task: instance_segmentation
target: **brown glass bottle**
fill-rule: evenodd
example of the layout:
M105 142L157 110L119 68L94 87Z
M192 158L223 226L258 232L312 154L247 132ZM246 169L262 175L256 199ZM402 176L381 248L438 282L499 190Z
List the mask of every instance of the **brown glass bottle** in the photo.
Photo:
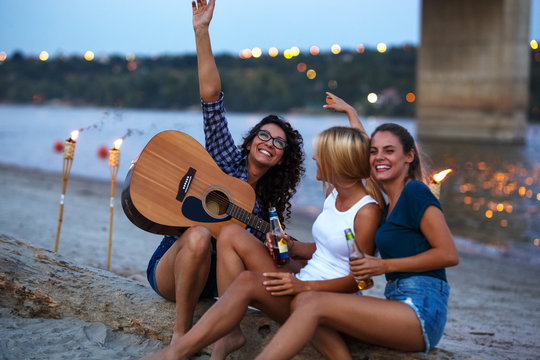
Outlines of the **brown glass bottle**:
M364 258L364 254L358 247L355 241L354 236L351 229L349 228L345 230L345 235L347 242L349 250L349 259L352 260L357 259ZM357 280L357 285L360 290L366 290L374 286L374 281L370 278L366 280Z

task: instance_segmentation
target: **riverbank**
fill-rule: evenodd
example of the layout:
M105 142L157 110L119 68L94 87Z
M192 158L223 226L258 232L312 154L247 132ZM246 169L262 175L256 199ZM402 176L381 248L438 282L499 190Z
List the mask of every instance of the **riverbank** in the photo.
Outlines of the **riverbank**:
M452 288L447 326L443 338L438 347L463 357L473 355L480 358L500 360L509 358L536 359L540 350L540 345L537 340L537 315L540 310L540 280L536 275L540 268L530 264L509 261L506 257L476 249L474 255L465 245L468 241L456 238L461 257L459 266L448 269L448 277ZM137 358L162 346L159 342L149 342L139 336L111 331L97 323L86 323L76 319L24 319L11 315L8 309L0 309L0 358L19 359L21 348L29 348L30 358L119 359ZM53 250L57 230L62 177L57 174L0 165L0 233L42 248ZM75 262L103 269L107 268L110 182L93 180L72 176L68 181L58 253ZM120 204L121 186L116 187L112 240L111 272L145 282L144 275L148 258L160 241L160 236L147 233L132 225L123 213ZM288 231L299 240L309 238L312 214L295 214ZM377 276L375 287L365 295L382 297L384 279ZM56 341L59 337L70 338L70 343ZM46 331L53 328L56 332Z

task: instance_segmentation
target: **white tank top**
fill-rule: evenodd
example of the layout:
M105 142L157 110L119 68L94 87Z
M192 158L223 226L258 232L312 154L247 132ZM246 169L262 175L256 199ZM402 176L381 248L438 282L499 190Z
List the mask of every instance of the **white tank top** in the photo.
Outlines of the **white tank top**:
M315 221L312 227L312 235L316 245L316 250L312 257L296 276L300 280L305 281L328 280L346 276L350 273L349 266L349 252L346 241L344 230L348 228L352 229L354 234L354 220L358 210L368 203L377 203L371 196L366 195L350 208L346 211L342 212L337 210L335 206L337 192L335 188L325 200L323 209L321 213Z

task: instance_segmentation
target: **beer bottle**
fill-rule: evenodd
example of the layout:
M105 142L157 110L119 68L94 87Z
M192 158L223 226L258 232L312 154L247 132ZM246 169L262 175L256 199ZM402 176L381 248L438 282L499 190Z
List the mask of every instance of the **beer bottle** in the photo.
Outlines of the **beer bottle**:
M284 236L285 234L282 228L278 217L276 211L275 207L269 207L270 218L271 234L272 239L273 255L273 259L275 264L279 267L284 265L289 261L288 252L287 242Z
M357 259L364 258L364 254L358 247L355 241L354 236L351 229L349 228L344 230L347 243L349 250L349 259L352 260ZM373 280L370 278L366 280L357 280L357 285L360 290L366 290L372 287L374 284Z

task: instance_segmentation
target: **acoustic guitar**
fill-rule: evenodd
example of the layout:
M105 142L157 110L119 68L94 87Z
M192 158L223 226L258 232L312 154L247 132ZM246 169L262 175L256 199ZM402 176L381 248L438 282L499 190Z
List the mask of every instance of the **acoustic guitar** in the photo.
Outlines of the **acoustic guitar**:
M264 233L270 231L270 224L251 213L255 203L255 193L253 188L246 182L226 174L222 171L200 143L185 133L170 130L158 133L148 143L131 166L125 180L121 198L122 207L127 217L139 228L152 233L168 235L175 235L194 225L202 225L209 229L212 235L216 237L221 227L229 223L236 223L242 226L248 226Z

